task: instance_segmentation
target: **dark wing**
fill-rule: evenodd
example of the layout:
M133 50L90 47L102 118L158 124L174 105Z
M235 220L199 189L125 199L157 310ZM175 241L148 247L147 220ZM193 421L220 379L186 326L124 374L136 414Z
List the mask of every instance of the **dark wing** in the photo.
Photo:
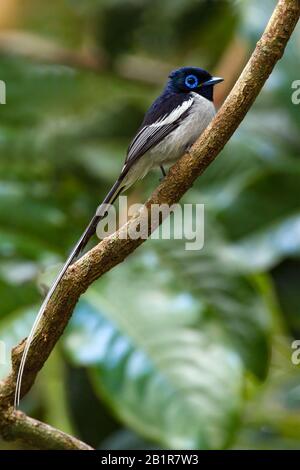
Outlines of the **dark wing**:
M150 113L157 116L157 112L154 113L151 107L145 118L142 126L132 141L128 149L122 173L122 177L126 174L136 160L145 154L149 150L158 144L169 134L179 126L182 121L186 118L190 110L194 100L192 96L184 95L180 100L176 107L173 106L171 112L164 112L165 107L160 106L164 113L154 121L151 122L151 117ZM156 111L155 107L158 103L154 103L154 111Z

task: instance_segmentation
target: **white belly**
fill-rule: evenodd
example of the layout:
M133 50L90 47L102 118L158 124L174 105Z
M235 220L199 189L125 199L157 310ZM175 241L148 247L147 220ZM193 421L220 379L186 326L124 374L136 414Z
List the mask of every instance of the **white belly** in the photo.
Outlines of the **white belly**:
M174 162L180 158L202 133L214 117L215 113L215 108L213 103L200 95L193 93L194 101L192 108L187 118L181 123L179 127L172 132L157 145L150 150L137 161L129 171L124 180L127 188L136 181L144 177L151 168L165 164Z
M189 148L202 133L214 117L215 113L215 109L214 104L210 101L195 93L193 93L195 101L194 101L192 109L188 116L179 127L172 132L159 144L148 152L148 156L153 160L154 166L175 161L183 155L187 148Z

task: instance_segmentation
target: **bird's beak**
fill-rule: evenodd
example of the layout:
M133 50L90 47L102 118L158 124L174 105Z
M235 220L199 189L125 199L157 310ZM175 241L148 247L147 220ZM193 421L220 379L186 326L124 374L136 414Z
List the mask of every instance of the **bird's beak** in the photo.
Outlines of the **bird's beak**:
M212 77L211 79L203 83L202 86L211 86L215 85L224 81L224 79L220 77Z

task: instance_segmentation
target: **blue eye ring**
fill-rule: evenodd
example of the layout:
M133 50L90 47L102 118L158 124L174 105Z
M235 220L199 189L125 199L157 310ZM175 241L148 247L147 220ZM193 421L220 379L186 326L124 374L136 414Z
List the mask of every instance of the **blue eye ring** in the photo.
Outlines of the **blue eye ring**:
M197 87L199 83L198 79L195 75L191 74L185 78L185 86L191 89L193 89Z

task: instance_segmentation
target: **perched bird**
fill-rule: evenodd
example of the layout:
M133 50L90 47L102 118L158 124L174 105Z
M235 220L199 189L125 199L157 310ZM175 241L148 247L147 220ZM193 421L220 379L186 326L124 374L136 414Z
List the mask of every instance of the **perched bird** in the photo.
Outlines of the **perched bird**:
M72 251L44 300L39 311L25 345L18 372L15 396L15 407L19 405L22 380L26 360L30 346L40 320L48 303L69 266L76 260L96 230L98 223L106 216L107 204L112 204L122 192L129 188L132 184L141 179L154 167L160 167L165 177L164 165L174 162L187 151L204 130L215 115L215 109L213 101L213 94L214 86L224 80L222 78L214 77L205 70L195 67L183 67L170 73L168 81L162 93L153 103L146 113L143 121L128 149L124 165L118 178L91 220L86 229Z

